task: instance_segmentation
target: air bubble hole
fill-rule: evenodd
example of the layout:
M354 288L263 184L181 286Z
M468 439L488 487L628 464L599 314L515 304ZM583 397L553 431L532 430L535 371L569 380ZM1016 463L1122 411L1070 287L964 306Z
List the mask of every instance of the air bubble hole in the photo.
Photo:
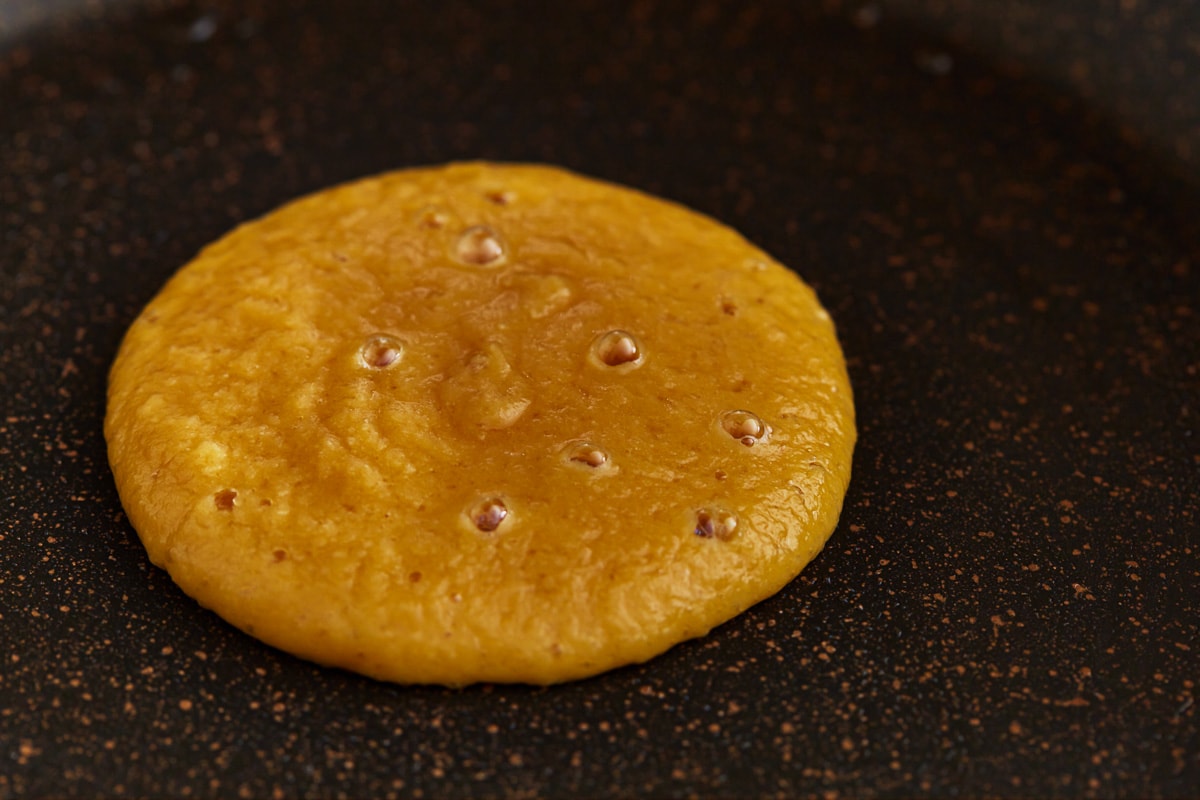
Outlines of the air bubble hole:
M732 410L722 414L720 420L721 427L731 437L747 447L752 447L767 440L770 432L770 427L752 412L744 410Z
M367 338L359 350L359 357L364 366L374 369L385 369L392 366L400 361L404 352L403 344L394 338L385 334L376 334Z
M612 330L597 337L592 343L591 352L598 363L610 367L619 367L639 364L643 357L641 346L633 335L623 330Z
M466 264L477 266L495 266L502 262L506 254L506 248L498 233L488 226L481 225L469 228L461 234L456 244L455 253L458 260Z
M701 538L713 538L723 541L730 541L736 533L738 522L736 515L724 509L714 507L698 509L695 516L694 534Z
M507 507L501 499L493 497L484 500L478 503L469 511L468 515L473 525L482 532L492 532L498 529L509 515Z

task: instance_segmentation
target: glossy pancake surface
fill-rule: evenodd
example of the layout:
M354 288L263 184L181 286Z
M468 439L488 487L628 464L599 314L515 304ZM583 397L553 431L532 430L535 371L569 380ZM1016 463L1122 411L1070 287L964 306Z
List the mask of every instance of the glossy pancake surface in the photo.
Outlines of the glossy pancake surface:
M303 657L393 681L461 685L479 681L554 683L641 661L708 630L782 588L819 551L837 523L849 476L855 434L852 395L833 325L808 286L730 229L677 205L550 167L472 163L388 173L304 197L223 237L180 271L132 324L111 372L105 432L122 503L152 559L196 600L253 636Z

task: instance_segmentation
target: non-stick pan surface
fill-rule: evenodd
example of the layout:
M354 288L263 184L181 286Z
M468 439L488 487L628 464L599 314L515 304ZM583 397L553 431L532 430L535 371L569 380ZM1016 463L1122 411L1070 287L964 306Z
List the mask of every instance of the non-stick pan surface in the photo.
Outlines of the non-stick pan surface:
M102 4L3 34L0 67L0 798L51 796L385 797L390 796L1194 796L1200 786L1198 536L1200 357L1197 190L1184 161L1153 147L1113 109L969 49L953 49L887 16L887 7L773 3L429 3L225 1ZM861 437L842 523L824 553L787 589L734 621L647 664L552 689L484 685L459 691L388 685L298 661L241 634L195 604L149 563L118 505L101 438L106 372L124 329L161 284L205 242L303 192L394 167L476 158L548 161L674 198L731 224L814 283L837 322L856 390ZM14 20L38 4L5 3Z

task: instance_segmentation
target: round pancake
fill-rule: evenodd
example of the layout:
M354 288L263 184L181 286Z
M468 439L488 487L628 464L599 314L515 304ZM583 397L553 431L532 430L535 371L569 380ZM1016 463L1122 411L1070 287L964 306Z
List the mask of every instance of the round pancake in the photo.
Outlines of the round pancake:
M131 326L111 371L105 432L120 499L150 556L191 596L252 636L305 658L392 681L462 685L480 681L554 683L645 660L686 639L701 635L786 585L816 555L836 525L849 477L855 434L852 394L832 322L808 285L730 229L678 205L549 167L472 163L386 174L310 195L229 233L176 274Z

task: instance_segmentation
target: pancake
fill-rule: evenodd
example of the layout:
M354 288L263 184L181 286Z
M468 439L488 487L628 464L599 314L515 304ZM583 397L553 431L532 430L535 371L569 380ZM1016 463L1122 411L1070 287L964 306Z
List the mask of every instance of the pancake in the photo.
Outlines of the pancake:
M300 657L400 683L560 682L647 660L681 641L699 636L784 587L818 553L836 525L850 475L855 433L852 393L833 324L808 285L733 230L671 202L546 166L466 163L383 174L304 197L229 233L181 269L133 322L111 370L105 430L113 473L126 513L150 556L187 594L245 632Z

